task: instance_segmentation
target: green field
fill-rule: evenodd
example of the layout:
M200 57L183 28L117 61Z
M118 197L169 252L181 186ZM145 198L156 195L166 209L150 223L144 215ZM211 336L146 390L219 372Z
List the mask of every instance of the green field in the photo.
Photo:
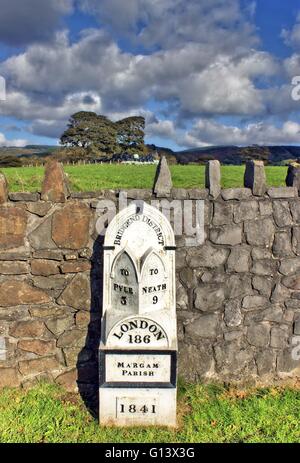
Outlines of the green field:
M101 165L93 165L65 166L65 172L69 175L72 191L93 191L103 189L152 188L156 167L151 165L141 166L131 165L103 164ZM21 168L9 168L1 169L1 172L5 174L9 183L9 188L11 192L24 191L40 191L44 172L44 167L25 167ZM204 166L190 165L184 166L174 165L169 167L172 173L173 183L175 188L204 188ZM222 166L222 186L225 188L243 186L244 166ZM287 171L287 167L273 167L266 167L267 182L271 186L281 186L285 185L285 179Z
M280 388L243 390L227 389L219 386L189 385L181 385L179 389L178 409L179 423L178 429L172 430L157 427L121 429L115 428L100 428L98 422L89 414L78 395L66 392L54 385L41 384L29 391L18 389L5 389L0 394L0 443L81 442L140 443L144 442L155 443L238 442L271 442L275 443L290 442L300 442L300 428L299 424L300 408L300 391Z

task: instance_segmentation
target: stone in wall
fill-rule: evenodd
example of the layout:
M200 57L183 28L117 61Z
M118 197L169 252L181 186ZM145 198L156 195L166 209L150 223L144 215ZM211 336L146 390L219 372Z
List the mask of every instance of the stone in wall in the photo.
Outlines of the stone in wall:
M294 201L290 202L290 207L293 219L293 220L296 224L299 223L300 223L300 200L298 197L296 201Z
M277 264L279 263L271 259L261 259L259 260L253 260L253 264L251 270L252 273L256 275L263 276L269 276L271 277L275 275L277 271Z
M297 198L298 194L297 188L293 187L273 187L268 189L267 194L268 194L270 198L277 199Z
M74 315L69 308L64 307L64 310L60 313L54 313L53 315L50 319L45 321L45 324L47 328L55 337L59 337L62 333L67 332L72 328L73 328L75 324ZM68 313L71 312L71 314Z
M86 333L83 331L76 328L73 328L73 329L63 333L59 336L57 343L57 347L82 347L85 345L86 337Z
M232 224L233 218L233 204L231 203L218 202L214 202L213 223L213 225L221 225Z
M41 202L28 203L26 206L27 211L40 217L44 217L50 210L52 207L52 203L50 202L45 202L41 201Z
M1 261L0 259L0 275L21 275L28 274L29 272L29 267L27 263L28 262L16 261Z
M81 274L76 274L70 283L60 296L58 300L59 304L72 307L79 310L85 310L89 311L91 303L91 286L89 274L85 273Z
M204 267L213 268L225 264L230 252L229 250L225 248L215 247L208 243L196 248L192 248L188 249L187 259L187 263L191 268Z
M176 289L176 306L177 310L187 310L189 306L189 301L187 292L182 284L178 283L177 282Z
M292 216L291 215L289 203L286 201L274 201L273 204L273 208L274 218L275 222L278 227L283 227L290 226L293 222Z
M243 318L243 316L241 310L241 303L240 299L234 299L226 302L225 305L224 318L225 324L229 327L236 327L241 325Z
M282 231L275 233L274 241L273 246L273 252L274 256L279 257L284 257L291 256L293 255L292 246L291 231L289 230L287 231Z
M245 378L248 378L248 381L255 376L256 368L253 351L244 341L239 340L229 341L222 344L218 344L214 346L214 354L216 361L216 371L217 375L222 377L226 381L230 382L237 381L241 383L245 382Z
M49 291L54 290L52 291L57 291L61 294L61 290L65 289L72 276L70 275L64 275L60 274L58 275L51 275L46 277L44 276L34 276L32 277L33 285L38 288L41 289Z
M216 228L211 229L210 234L210 240L215 244L231 245L232 246L240 244L242 241L242 229L240 226L236 225L224 225L224 226Z
M217 314L212 314L204 314L199 317L195 319L190 323L187 324L185 330L187 340L189 339L192 344L201 345L202 341L201 337L202 338L216 338L218 332L219 324L219 318Z
M261 216L268 216L272 215L273 211L272 203L268 200L262 200L260 201L259 202L259 212Z
M239 223L244 221L253 220L258 216L259 203L256 201L252 200L250 201L241 201L237 204L235 205L234 210L234 221L235 223Z
M251 283L251 276L247 274L230 274L226 275L225 282L226 284L224 285L225 289L226 299L232 299L243 296L248 295L252 295L253 291Z
M292 248L294 253L298 256L300 255L300 227L292 227Z
M40 356L46 356L55 353L56 349L56 342L53 340L47 341L36 339L32 340L22 340L18 342L18 349L36 354Z
M260 219L253 221L245 222L245 229L246 237L248 244L255 246L265 246L269 247L273 244L275 229L272 219L268 218Z
M268 306L269 302L268 298L263 296L257 295L251 295L249 296L245 296L243 299L242 305L243 309L247 310L251 310L259 308Z
M185 344L182 343L179 347L179 354L180 360L178 368L179 368L178 373L180 377L185 377L187 381L192 382L202 381L209 377L209 372L213 369L214 363L214 358L212 350L212 346L210 342L206 342L202 339L201 345Z
M294 290L300 290L300 275L298 272L297 274L283 278L282 281L283 285L288 288Z
M19 386L20 382L20 380L18 372L16 368L5 368L0 367L0 388L9 387L15 387Z
M292 257L294 258L290 258L282 259L279 268L279 272L284 275L287 275L294 274L300 271L300 259L296 257Z
M197 287L195 291L195 308L200 310L203 312L216 311L222 307L225 299L224 289L221 285L217 284L202 284Z
M263 324L257 325L259 324L255 325L252 325L248 327L247 332L247 341L248 341L250 345L257 347L266 347L269 345L270 341L270 328L268 324Z
M249 272L251 259L251 247L246 245L242 245L240 246L236 246L232 247L227 263L227 271L232 272L242 273Z
M17 322L10 327L9 334L16 338L44 338L48 339L52 337L44 322L39 320L28 320L26 321L21 321Z
M258 375L261 376L267 375L271 378L273 376L276 362L276 353L271 349L265 349L265 348L262 350L257 352L255 356L255 360L257 367L258 371Z
M273 286L274 285L273 280L271 277L267 277L263 276L255 275L252 280L252 284L253 288L259 292L260 294L269 298L270 298Z
M50 356L48 357L38 358L29 360L19 361L19 367L20 373L25 376L44 372L60 370L62 367L56 356Z
M273 348L278 349L283 349L287 347L288 345L289 334L288 330L288 326L273 326L271 330L270 346Z
M52 225L52 216L46 217L46 219L39 223L37 227L29 233L28 238L30 244L34 250L47 250L47 252L52 249L54 250L56 249L56 245L52 239L51 233Z
M26 213L23 208L17 207L10 207L0 206L0 249L7 249L16 248L24 245L24 241L25 237L27 222L27 217Z
M9 280L4 283L0 283L0 296L1 294L0 306L4 307L15 306L26 304L42 304L51 302L50 297L44 292L39 289L33 287L24 281L15 280Z
M33 259L31 262L31 271L32 275L43 276L48 276L58 274L60 273L59 265L58 265L57 261L46 260L40 259Z
M74 203L73 204L69 204L60 210L56 211L53 215L52 222L52 238L53 240L59 248L72 249L74 250L83 248L87 245L89 236L89 230L91 214L86 204Z
M229 188L221 191L221 195L222 197L225 201L234 200L245 200L252 196L252 194L251 189L247 188Z
M283 285L278 281L277 281L272 291L271 300L272 303L280 302L284 302L284 301L289 299L290 295L290 291ZM274 284L274 279L273 282Z
M77 392L78 388L77 387L78 373L76 368L73 368L61 374L56 377L56 383L60 385L66 389L68 391L73 392Z
M179 278L180 280L186 288L191 289L197 286L198 279L197 278L197 271L185 266L186 267L182 269L179 274Z
M295 359L295 358L292 354L292 350L289 346L287 348L278 352L277 361L277 371L279 378L285 379L287 376L294 377L296 382L300 375L300 370L299 359Z
M60 264L60 269L62 273L78 273L87 271L91 269L91 265L90 262L81 260L83 261L65 262L61 265Z

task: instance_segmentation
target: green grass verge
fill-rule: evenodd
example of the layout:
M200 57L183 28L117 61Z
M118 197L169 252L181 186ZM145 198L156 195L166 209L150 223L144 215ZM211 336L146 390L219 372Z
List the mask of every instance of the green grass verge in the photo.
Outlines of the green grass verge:
M104 428L89 414L78 395L67 393L56 386L42 383L30 391L7 389L0 392L0 443L23 443L52 442L61 443L70 442L155 443L238 442L272 442L276 443L289 442L300 442L299 418L300 414L300 391L280 388L239 390L209 385L181 385L179 389L178 407L180 424L176 430L156 427L144 428Z
M65 171L69 175L72 191L92 191L103 189L152 188L156 167L149 165L145 166L106 164L98 165L66 166ZM11 192L22 191L40 191L45 168L39 167L25 167L23 168L6 168L1 170L6 176L9 183L9 188ZM204 166L190 165L185 166L175 165L170 167L175 188L204 188ZM223 188L243 187L244 166L221 166ZM266 168L267 181L270 186L284 186L287 168L274 166Z

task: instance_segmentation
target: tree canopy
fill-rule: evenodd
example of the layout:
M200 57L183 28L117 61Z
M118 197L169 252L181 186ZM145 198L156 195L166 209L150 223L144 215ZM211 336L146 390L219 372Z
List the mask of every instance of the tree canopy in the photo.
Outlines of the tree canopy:
M67 128L61 137L60 142L64 147L73 147L82 148L90 152L107 155L111 155L117 153L130 153L135 152L141 155L144 151L144 140L145 118L137 116L130 117L114 122L110 120L105 116L90 112L81 111L74 114L70 117L69 123Z

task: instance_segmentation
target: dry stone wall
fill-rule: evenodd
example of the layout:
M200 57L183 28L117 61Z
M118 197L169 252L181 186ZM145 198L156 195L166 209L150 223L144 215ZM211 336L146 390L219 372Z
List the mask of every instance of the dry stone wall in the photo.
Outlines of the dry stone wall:
M214 161L207 166L206 189L173 189L165 162L160 166L154 190L131 190L127 192L130 199L141 199L149 202L158 198L181 201L202 199L205 203L205 243L189 247L184 235L177 237L176 265L177 269L177 312L179 331L179 375L189 381L211 381L270 384L285 380L296 382L299 378L300 362L295 355L300 334L300 199L298 195L298 171L289 172L287 188L266 188L263 166L258 163L248 163L245 178L247 188L220 190L220 175L218 163ZM71 390L78 388L87 397L95 396L98 386L98 353L102 297L102 255L103 239L96 230L96 207L99 199L108 199L117 203L120 192L108 190L91 193L70 194L61 166L51 163L46 170L42 193L8 193L4 175L0 180L0 386L29 386L43 378L59 383ZM164 175L168 182L161 181Z

